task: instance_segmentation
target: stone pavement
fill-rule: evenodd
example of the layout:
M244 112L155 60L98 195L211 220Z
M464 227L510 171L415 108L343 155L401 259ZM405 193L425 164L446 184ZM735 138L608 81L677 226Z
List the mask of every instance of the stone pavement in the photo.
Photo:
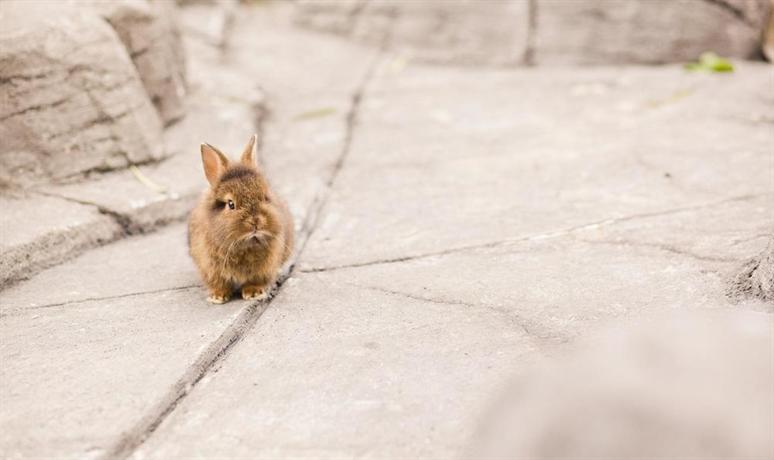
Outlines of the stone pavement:
M167 189L159 194L123 170L94 182L42 188L40 194L85 208L69 212L119 217L133 236L86 252L9 286L0 293L0 456L88 458L295 457L451 458L464 454L489 406L512 376L574 348L578 342L611 327L679 312L746 314L767 325L767 343L771 345L772 305L754 301L732 304L724 296L727 281L748 258L763 251L774 226L774 108L771 97L774 72L767 64L739 63L733 75L688 74L679 66L643 67L480 69L413 64L405 56L294 28L286 7L266 6L239 11L225 47L207 31L209 6L190 6L182 12L193 86L184 120L165 131L165 140L177 154L142 173ZM186 250L184 216L204 183L196 145L205 140L234 153L254 129L262 135L261 153L268 174L292 206L299 237L294 269L270 303L235 300L220 306L208 305ZM116 240L120 232L114 228L100 238Z

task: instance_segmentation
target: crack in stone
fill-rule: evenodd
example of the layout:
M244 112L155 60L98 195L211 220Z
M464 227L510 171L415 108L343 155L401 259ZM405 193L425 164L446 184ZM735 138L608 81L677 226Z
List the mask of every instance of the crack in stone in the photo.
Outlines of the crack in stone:
M535 54L538 20L539 8L537 0L528 0L527 36L522 63L525 66L535 66Z
M11 313L5 312L0 313L0 319L9 316L15 316L20 313L25 313L32 310L37 310L76 304L97 301L109 300L153 294L166 292L186 290L201 287L197 284L195 285L190 285L136 292L99 297L91 297L69 301L17 308L9 311Z
M662 216L710 208L730 202L744 201L765 196L772 196L771 192L762 194L747 194L707 203L664 210L636 214L615 218L610 218L570 227L563 229L536 234L484 243L467 245L441 250L390 258L378 259L370 261L322 267L301 268L299 271L303 273L312 273L396 263L440 256L480 249L484 249L531 241L536 241L566 236L581 231L614 225L623 222Z
M697 254L674 246L656 243L640 242L625 240L617 240L613 241L605 240L590 240L579 238L576 240L588 244L595 244L619 246L628 246L650 248L654 248L663 251L691 258L702 261L719 262L739 262L739 259L724 257L704 256L706 255Z
M96 203L86 200L79 199L46 191L37 190L34 192L42 195L61 199L79 204L96 208L97 211L102 214L110 217L122 228L122 232L124 236L143 233L138 224L134 223L130 217Z
M10 118L26 114L30 112L35 112L47 109L55 108L71 100L75 96L69 96L49 103L33 105L10 113L0 118L0 122L4 121Z
M345 284L358 288L384 293L389 295L401 297L424 302L429 302L434 304L452 306L462 306L472 308L488 310L499 315L503 316L520 329L531 338L541 340L547 340L552 338L537 333L526 325L526 321L519 315L515 312L507 308L484 303L474 303L456 300L444 299L439 299L402 292L371 285L365 285L349 282L345 282Z

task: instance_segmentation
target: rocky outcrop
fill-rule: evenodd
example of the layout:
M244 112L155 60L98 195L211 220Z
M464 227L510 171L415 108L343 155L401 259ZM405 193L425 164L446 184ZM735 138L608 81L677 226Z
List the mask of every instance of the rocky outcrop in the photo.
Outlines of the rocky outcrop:
M760 255L748 261L734 278L729 287L728 294L733 299L740 300L746 298L755 298L770 302L774 302L774 237L771 237L767 247Z
M0 156L0 182L21 185L62 180L157 160L164 155L161 137L162 125L170 123L184 116L185 76L184 53L175 20L175 3L163 0L122 0L109 2L88 0L78 1L5 2L0 13L0 136L3 140Z
M730 2L719 0L677 0L665 2L622 2L614 0L585 1L571 0L538 0L537 4L537 18L534 53L538 64L566 64L651 63L684 62L694 59L703 52L711 50L723 56L739 58L753 58L759 53L762 24L757 12L766 10L766 0L753 0L740 2L746 9L733 8Z
M185 79L185 59L181 41L174 17L175 11L174 3L165 0L145 1L131 1L124 0L111 2L95 2L94 7L113 27L126 48L138 71L146 90L164 123L168 124L184 116L183 98L186 92Z
M328 1L305 0L298 3L295 19L296 23L307 28L351 36L355 39L378 46L384 45L408 58L431 63L515 65L522 61L527 48L528 28L528 1L489 2L484 6L476 1L441 2L420 0L407 2L398 2L386 0L364 0Z
M110 170L157 159L162 156L161 123L134 65L122 43L110 25L95 14L84 14L83 10L64 4L33 2L8 2L3 4L0 20L0 137L3 141L0 153L0 181L19 184L65 179L94 171Z
M607 64L686 62L709 50L732 58L751 58L760 55L761 33L771 5L769 0L685 0L655 1L583 0L507 0L487 3L485 7L476 1L439 2L430 0L419 0L402 2L385 0L303 0L296 3L295 22L302 27L349 36L361 41L381 46L387 41L387 47L418 61L474 65Z

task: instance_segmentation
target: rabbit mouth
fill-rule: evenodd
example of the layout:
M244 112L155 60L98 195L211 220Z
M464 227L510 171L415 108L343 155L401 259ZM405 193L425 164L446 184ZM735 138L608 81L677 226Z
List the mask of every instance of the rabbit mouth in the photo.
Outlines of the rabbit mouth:
M243 238L247 243L252 244L264 244L272 237L271 233L266 231L258 230L252 232L248 234Z

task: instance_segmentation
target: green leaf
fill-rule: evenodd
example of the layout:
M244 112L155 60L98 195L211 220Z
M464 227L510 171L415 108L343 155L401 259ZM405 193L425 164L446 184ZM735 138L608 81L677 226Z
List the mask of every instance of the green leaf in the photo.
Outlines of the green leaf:
M686 70L693 71L722 72L732 72L734 69L733 64L727 59L720 56L713 52L704 52L699 58L698 62L689 63L685 65Z

